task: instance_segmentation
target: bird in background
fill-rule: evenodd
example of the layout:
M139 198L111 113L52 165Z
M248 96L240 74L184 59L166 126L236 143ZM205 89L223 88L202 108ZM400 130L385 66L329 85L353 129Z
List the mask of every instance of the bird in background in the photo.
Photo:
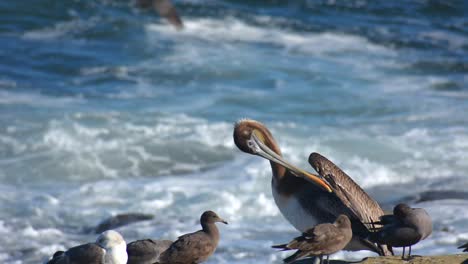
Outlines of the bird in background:
M177 29L180 30L184 28L184 25L182 20L179 15L177 10L171 1L172 0L137 0L136 2L137 6L141 7L142 8L149 8L153 7L156 12L161 16L165 18L165 19Z

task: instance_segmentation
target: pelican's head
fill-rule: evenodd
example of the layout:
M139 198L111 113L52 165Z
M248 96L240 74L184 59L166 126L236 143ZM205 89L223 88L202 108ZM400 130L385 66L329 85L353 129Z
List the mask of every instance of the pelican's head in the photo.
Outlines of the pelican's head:
M259 155L258 150L255 146L253 141L257 140L270 148L273 148L273 150L276 154L281 155L279 148L272 135L265 125L257 121L249 119L242 119L235 124L233 136L235 144L242 151L254 155Z
M294 176L306 179L316 185L329 192L332 192L331 187L323 180L318 177L318 176L303 170L291 164L282 157L280 149L269 130L261 123L257 121L246 119L238 121L235 125L233 135L235 144L240 150L250 154L260 156L270 161L272 165L272 168L278 165L283 167L290 171Z

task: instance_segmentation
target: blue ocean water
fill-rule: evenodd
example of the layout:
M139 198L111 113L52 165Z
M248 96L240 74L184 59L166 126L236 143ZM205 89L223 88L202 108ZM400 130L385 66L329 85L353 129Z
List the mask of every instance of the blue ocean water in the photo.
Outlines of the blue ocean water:
M242 118L252 118L265 123L272 131L288 160L312 171L306 159L312 151L321 153L339 165L387 209L405 197L432 190L465 191L468 187L468 6L465 1L266 1L190 0L174 1L185 23L185 30L177 31L153 12L137 9L131 1L92 0L54 1L0 1L0 263L40 263L57 250L94 240L96 235L83 233L85 229L112 215L129 212L154 213L155 219L118 229L128 241L147 237L173 239L184 233L197 230L199 215L210 208L231 223L220 227L222 236L218 250L207 263L279 263L285 255L270 248L272 244L284 242L298 234L281 215L271 197L269 164L262 159L241 153L232 142L233 123ZM414 254L457 253L456 245L468 239L468 201L450 199L411 204L428 209L434 220L434 234L414 247ZM369 254L362 252L341 252L335 258L358 259Z

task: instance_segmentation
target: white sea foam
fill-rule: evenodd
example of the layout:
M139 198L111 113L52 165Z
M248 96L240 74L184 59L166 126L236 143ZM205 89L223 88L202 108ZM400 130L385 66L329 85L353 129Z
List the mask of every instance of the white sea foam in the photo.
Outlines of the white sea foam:
M0 233L5 234L11 231L10 229L6 227L4 221L0 220Z
M28 31L23 34L23 38L27 39L38 40L53 40L59 38L67 37L84 32L84 31L93 27L99 22L99 17L92 17L85 20L77 18L72 20L68 21L59 22L52 26L44 28L32 30Z
M113 168L117 162L121 164L130 164L123 172L128 171L132 175L150 175L154 172L144 171L148 165L154 168L151 164L166 164L167 168L160 167L161 172L166 169L185 172L197 170L207 164L210 160L205 164L188 160L172 160L180 155L175 152L172 159L164 154L159 148L176 144L180 140L197 143L211 147L219 146L225 148L231 148L233 144L230 133L231 125L227 123L209 124L204 120L193 118L183 115L150 118L144 122L133 123L133 120L121 120L123 117L113 117L98 126L86 124L86 119L95 119L94 115L86 117L80 116L80 120L72 119L61 121L55 120L50 123L48 130L44 133L42 147L51 149L55 153L71 158L73 162L65 165L74 170L89 169L94 168L109 177L115 177L123 173ZM111 160L106 157L111 151L115 157Z
M0 262L1 260L4 264L7 259L8 261L9 255L8 254L4 253L0 253Z
M164 199L156 199L148 201L144 201L140 203L142 204L140 205L142 209L148 212L154 211L155 212L159 210L164 208L168 208L169 206L173 205L174 201L173 195L172 193L168 193L168 195L164 197L162 198Z
M434 30L430 31L427 31L419 33L419 37L429 42L434 43L445 46L446 48L447 44L449 48L453 50L459 49L468 44L468 38L463 35L454 33L454 32L438 30Z
M39 252L44 255L49 256L53 256L54 253L58 251L63 251L68 250L62 245L53 244L51 245L47 245L39 249Z
M353 166L347 170L350 175L354 175L353 179L354 178L361 186L366 187L378 185L383 185L391 183L408 181L410 179L406 178L399 177L398 173L387 166L383 164L377 164L367 159L363 159L358 157L352 157L350 162Z
M52 108L67 106L70 104L74 104L83 102L82 98L76 97L52 97L32 92L26 93L18 92L0 91L0 105L25 105Z
M9 135L0 135L0 145L2 145L3 151L8 150L10 150L14 156L15 155L16 155L23 152L27 149L27 146L16 139L16 138Z
M319 73L327 75L345 75L351 78L368 79L376 82L380 82L387 77L381 71L388 69L399 69L404 67L397 58L398 54L390 48L373 43L362 36L341 33L329 32L316 33L312 32L296 32L284 29L253 25L234 18L220 20L209 18L204 19L186 19L186 29L180 32L175 32L172 28L158 24L147 24L148 45L154 45L154 38L166 37L174 42L170 52L162 58L164 62L162 65L160 61L153 62L151 67L157 67L164 71L177 72L181 71L180 65L184 65L183 69L206 70L227 78L232 74L249 77L252 72L242 72L247 68L257 70L261 72L268 70L278 72L277 68L262 64L262 60L269 60L271 53L257 53L255 57L249 55L258 50L257 45L269 45L282 51L275 59L280 60L285 69L283 71L294 73L308 71L313 75ZM286 82L280 76L275 75L274 83L279 87ZM251 89L250 93L254 96L258 91Z
M201 39L211 42L221 42L225 43L234 42L259 43L268 43L281 46L289 50L296 50L311 54L318 54L344 52L357 52L393 54L392 50L372 43L362 37L345 34L323 33L296 33L276 28L270 28L250 25L236 18L226 18L222 20L209 18L197 19L186 18L185 22L185 27L183 31L179 32L174 32L174 30L166 25L154 24L147 25L148 30L178 38L189 37Z
M54 228L36 229L31 226L28 226L21 231L21 235L25 237L29 237L32 238L41 236L42 238L47 237L57 237L62 235L62 232Z

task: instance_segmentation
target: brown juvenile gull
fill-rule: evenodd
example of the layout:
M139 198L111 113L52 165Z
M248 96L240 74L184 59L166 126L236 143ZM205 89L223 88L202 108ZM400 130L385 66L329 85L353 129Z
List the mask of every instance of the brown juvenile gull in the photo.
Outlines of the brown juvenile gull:
M386 244L393 247L403 247L403 252L402 257L404 260L405 248L409 246L409 253L408 258L411 258L411 246L428 237L432 232L432 222L430 217L424 209L420 208L412 208L405 204L401 203L394 207L393 215L385 215L380 217L380 221L375 223L382 226L375 228L375 232L370 234L370 239L378 243Z
M363 222L377 221L384 213L378 203L373 199L345 173L329 160L317 153L312 153L309 158L309 162L320 175L317 175L298 168L286 161L282 156L279 146L266 126L255 120L244 119L235 124L233 136L235 144L240 150L249 154L260 156L270 161L272 176L271 186L274 200L283 216L300 232L306 232L310 227L323 223L331 223L341 214L346 214L351 221L353 233L352 241L346 246L345 250L370 250L382 255L391 255L390 251L385 248L380 248L367 239L370 226L366 226Z
M127 264L127 259L126 244L122 236L117 231L109 230L99 235L95 243L89 243L73 247L64 252L55 252L53 259L46 263L51 264L76 264L80 263L95 264Z
M165 18L174 26L179 30L183 28L184 26L182 21L176 9L170 0L137 0L137 5L143 8L148 8L152 6L158 13L161 16Z
M159 262L159 257L161 253L168 249L173 242L169 240L164 240L142 239L144 240L139 240L131 242L127 246L128 261L127 264L151 264Z
M215 213L212 211L205 211L201 216L200 222L202 227L202 230L180 236L167 250L160 255L159 263L164 264L187 264L200 263L208 259L215 251L219 241L219 231L215 224L217 222L221 222L227 225L227 222L221 218Z
M340 215L333 224L328 223L320 224L308 230L300 236L297 237L287 244L273 246L273 248L279 248L285 250L298 250L294 254L284 259L284 262L289 263L304 257L313 256L320 256L320 263L322 263L323 255L327 255L327 264L329 255L343 249L351 240L352 236L351 223L349 219L346 215Z

